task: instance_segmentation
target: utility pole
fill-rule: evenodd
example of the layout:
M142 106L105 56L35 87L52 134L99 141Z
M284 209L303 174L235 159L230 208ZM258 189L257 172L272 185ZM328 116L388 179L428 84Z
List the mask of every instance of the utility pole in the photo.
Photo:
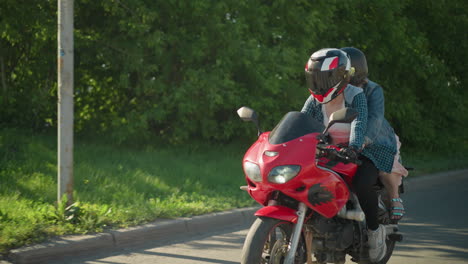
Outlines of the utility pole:
M74 0L58 0L58 84L58 194L57 198L59 204L64 194L68 199L68 204L73 203L73 129L74 111L73 107L74 61L74 51L73 18L74 14L73 9Z

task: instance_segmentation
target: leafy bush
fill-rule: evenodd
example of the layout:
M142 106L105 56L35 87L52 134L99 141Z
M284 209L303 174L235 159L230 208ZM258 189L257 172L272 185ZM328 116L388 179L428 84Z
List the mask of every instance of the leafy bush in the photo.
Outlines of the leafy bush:
M242 137L250 127L238 121L234 110L246 104L260 111L264 128L270 129L286 111L300 109L308 94L304 87L303 66L312 52L324 47L354 46L363 50L368 58L371 78L385 88L387 116L406 145L414 147L437 146L430 142L439 141L441 133L453 135L442 139L444 143L453 140L467 144L465 125L468 121L468 109L464 101L467 95L463 59L468 49L465 30L468 26L467 16L460 10L466 10L466 1L423 1L419 0L381 1L303 1L270 0L246 1L172 0L155 2L142 0L120 1L86 1L75 2L75 126L77 131L90 134L101 133L118 142L146 141L155 137L173 144L179 144L195 138L207 141L227 142ZM1 123L8 126L31 127L37 131L56 126L56 64L54 60L56 35L56 2L38 0L26 3L5 0L0 8L2 15L0 26L0 77Z

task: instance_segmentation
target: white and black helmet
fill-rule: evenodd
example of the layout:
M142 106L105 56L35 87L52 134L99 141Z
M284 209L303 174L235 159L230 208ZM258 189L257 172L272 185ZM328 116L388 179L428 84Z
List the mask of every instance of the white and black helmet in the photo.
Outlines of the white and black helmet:
M331 48L325 48L327 49L322 49L313 53L309 59L305 67L306 82L309 90L314 98L321 103L328 103L341 93L349 82L352 74L351 64L350 60L345 52L339 49Z

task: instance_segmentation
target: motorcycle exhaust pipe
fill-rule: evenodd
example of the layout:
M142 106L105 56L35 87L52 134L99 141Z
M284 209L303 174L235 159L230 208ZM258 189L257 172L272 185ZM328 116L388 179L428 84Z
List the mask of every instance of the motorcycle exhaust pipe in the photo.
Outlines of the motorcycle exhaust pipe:
M364 221L365 217L365 215L361 208L359 208L352 210L347 210L345 205L339 212L338 215L339 217L351 220L359 221L360 222Z
M365 215L359 203L357 196L353 193L350 198L351 201L356 209L352 210L347 210L346 205L339 211L337 215L342 218L363 222L365 219Z

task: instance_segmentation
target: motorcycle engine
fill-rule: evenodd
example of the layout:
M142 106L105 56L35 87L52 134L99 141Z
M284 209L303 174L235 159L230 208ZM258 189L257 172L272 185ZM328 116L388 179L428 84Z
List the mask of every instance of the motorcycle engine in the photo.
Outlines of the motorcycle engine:
M352 221L336 217L332 218L326 218L317 214L308 221L307 226L308 230L311 230L313 234L312 245L312 249L318 262L330 263L341 262L345 260L346 250L354 243L354 225Z

